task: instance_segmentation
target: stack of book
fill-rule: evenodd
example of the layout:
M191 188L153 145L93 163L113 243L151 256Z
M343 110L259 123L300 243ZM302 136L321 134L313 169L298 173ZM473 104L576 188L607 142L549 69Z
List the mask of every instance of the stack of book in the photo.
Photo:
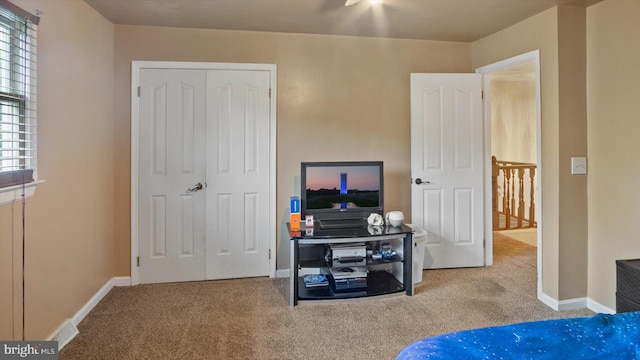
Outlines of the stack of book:
M310 274L303 276L303 278L304 284L306 288L315 288L324 287L328 286L329 283L327 278L326 275L322 274Z

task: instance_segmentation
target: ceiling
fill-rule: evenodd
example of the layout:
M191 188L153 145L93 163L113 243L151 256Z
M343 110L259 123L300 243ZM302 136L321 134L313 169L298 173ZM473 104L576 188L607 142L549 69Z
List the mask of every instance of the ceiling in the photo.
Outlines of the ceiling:
M83 0L114 24L140 25L297 33L377 37L472 42L507 27L556 5L577 6L586 7L602 0L382 0L382 3L372 4L365 0L348 7L344 6L345 0Z

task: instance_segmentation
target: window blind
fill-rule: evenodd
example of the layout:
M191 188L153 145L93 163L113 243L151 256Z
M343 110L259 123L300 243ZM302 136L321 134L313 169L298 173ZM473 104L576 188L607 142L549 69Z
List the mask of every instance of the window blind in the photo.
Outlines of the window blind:
M36 107L37 43L37 25L40 19L5 0L0 0L0 187L15 185L30 182L37 178L37 140L36 119L37 111Z

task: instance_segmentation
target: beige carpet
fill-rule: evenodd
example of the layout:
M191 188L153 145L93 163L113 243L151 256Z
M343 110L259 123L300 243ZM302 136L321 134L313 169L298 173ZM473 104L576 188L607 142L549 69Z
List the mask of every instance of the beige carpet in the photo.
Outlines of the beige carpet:
M393 359L402 348L419 339L452 331L533 320L592 315L588 310L555 312L536 299L536 248L497 234L494 239L494 263L493 267L425 271L416 295L411 297L402 295L337 302L304 303L292 309L288 304L288 279L257 278L185 283L161 284L114 288L79 325L80 333L59 354L60 359L320 359Z
M505 230L499 231L499 233L515 240L521 241L528 244L533 246L537 246L537 228L529 228L525 229Z

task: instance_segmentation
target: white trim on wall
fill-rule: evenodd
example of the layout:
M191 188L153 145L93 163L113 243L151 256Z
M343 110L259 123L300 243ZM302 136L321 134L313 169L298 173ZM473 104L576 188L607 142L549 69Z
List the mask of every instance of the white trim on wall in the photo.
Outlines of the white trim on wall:
M611 314L615 314L616 312L617 311L601 304L590 298L587 298L587 308L593 311L598 313Z
M109 292L113 287L120 286L127 286L131 285L131 277L114 277L109 280L72 318L66 320L51 334L47 337L46 341L58 341L58 350L62 349L67 344L79 333L77 327L79 324L89 313Z
M269 220L269 244L271 251L269 276L272 278L276 277L276 260L277 256L276 231L276 148L276 136L277 132L276 121L277 88L276 84L277 74L277 68L275 64L227 63L201 62L174 62L152 61L132 61L131 86L131 253L131 285L139 285L139 270L137 263L139 239L137 234L138 214L138 194L139 166L138 162L139 150L139 99L137 95L141 69L182 69L267 71L271 73L270 82L271 93L270 102L270 183L269 197L270 201Z
M571 299L564 300L558 301L543 293L539 298L544 304L557 311L566 311L586 308L596 313L615 314L616 312L615 310L605 306L588 297Z
M45 182L42 180L37 180L30 183L27 183L23 185L17 185L1 188L0 189L0 206L23 200L22 199L23 192L26 200L34 196L37 186Z
M276 272L276 278L288 278L290 275L290 269L278 269Z

